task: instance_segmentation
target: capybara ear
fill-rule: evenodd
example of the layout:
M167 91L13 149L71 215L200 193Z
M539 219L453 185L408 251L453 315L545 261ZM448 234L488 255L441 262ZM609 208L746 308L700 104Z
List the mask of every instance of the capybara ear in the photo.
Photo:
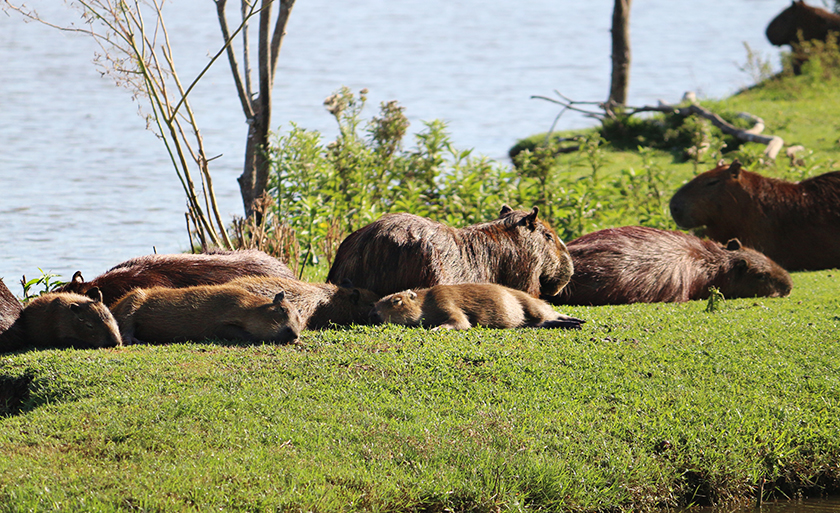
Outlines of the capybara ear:
M394 305L398 305L402 303L402 298L399 296L395 296L391 298L391 303Z
M71 280L71 283L83 283L84 281L81 271L76 271L73 276Z
M97 287L93 287L86 292L85 295L96 302L103 302L103 296L101 290Z
M740 162L736 158L729 166L728 170L732 178L738 180L742 166Z
M742 245L739 240L740 239L734 238L728 241L726 246L726 250L731 251L736 251L741 249Z
M281 289L275 296L273 301L275 304L279 304L281 302L285 299L285 291Z
M345 288L350 288L350 289L354 288L354 286L352 282L349 278L344 278L340 284L339 285L340 287Z
M524 219L525 224L530 230L534 230L536 227L536 222L539 211L539 208L536 206L534 206L531 213L527 215Z
M506 204L503 204L500 211L499 218L501 218L506 216L510 214L513 210L511 207Z
M413 300L417 298L417 294L412 290L410 291L409 292L409 298Z

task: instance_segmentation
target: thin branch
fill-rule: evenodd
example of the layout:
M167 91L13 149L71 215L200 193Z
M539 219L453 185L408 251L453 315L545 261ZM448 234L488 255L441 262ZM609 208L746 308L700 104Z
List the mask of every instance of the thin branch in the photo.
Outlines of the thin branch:
M280 4L278 16L276 21L271 43L271 66L270 70L273 78L275 74L278 58L284 37L286 34L286 26L296 0L280 0Z
M233 36L230 34L225 13L226 0L215 0L217 8L217 15L225 44L224 49L227 53L229 63L236 88L246 119L252 119L254 116L254 106L249 92L245 90L244 82L232 44ZM237 32L246 26L244 22L258 11L254 11L244 20Z

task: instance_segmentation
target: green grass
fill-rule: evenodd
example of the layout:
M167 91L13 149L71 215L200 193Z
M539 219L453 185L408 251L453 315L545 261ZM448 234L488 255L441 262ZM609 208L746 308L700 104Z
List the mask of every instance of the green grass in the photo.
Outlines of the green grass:
M589 321L581 331L475 329L455 334L389 326L303 333L300 346L190 344L93 351L38 351L6 356L0 360L0 376L30 376L29 394L19 411L0 420L0 511L226 509L230 510L413 511L532 509L592 511L716 502L758 495L761 487L765 496L838 490L840 451L840 301L836 295L839 271L796 274L791 298L727 300L717 312L707 313L705 302L565 309Z

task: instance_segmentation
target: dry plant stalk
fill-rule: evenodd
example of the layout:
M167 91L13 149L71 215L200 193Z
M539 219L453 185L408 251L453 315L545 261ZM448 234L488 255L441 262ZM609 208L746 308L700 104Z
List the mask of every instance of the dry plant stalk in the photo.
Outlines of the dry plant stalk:
M230 44L230 39L185 89L176 70L168 33L162 13L165 0L74 0L68 3L82 12L83 26L61 26L42 19L37 12L6 0L6 8L19 12L26 18L65 32L84 34L93 38L103 51L95 57L103 75L109 75L120 85L147 99L152 114L147 115L147 125L161 140L165 146L187 198L188 222L192 221L202 247L211 244L216 247L233 248L219 212L209 167L209 163L200 130L188 97L191 90ZM197 168L200 179L200 193L193 177L193 167ZM245 25L246 17L233 36ZM259 11L252 8L248 17ZM150 14L148 22L143 12Z
M264 193L254 204L256 214L245 218L235 217L233 222L234 244L237 249L257 249L286 262L294 274L297 275L300 261L300 245L294 229L287 224L279 221L276 215L272 215L275 199Z

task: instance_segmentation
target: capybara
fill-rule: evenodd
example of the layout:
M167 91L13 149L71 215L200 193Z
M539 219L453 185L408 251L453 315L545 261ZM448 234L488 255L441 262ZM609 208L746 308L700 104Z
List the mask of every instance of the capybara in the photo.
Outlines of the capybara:
M22 337L3 339L4 345L1 349L5 351L17 350L27 346L44 348L49 347L101 348L121 345L120 333L116 320L104 303L99 289L93 288L85 295L70 293L48 293L33 299L24 307L19 318L8 332L18 330Z
M792 284L789 274L775 262L757 251L743 247L737 239L731 239L726 246L685 233L638 226L627 226L593 232L567 243L576 270L569 284L556 296L548 300L554 304L593 305L663 302L678 302L709 298L709 287L717 287L726 298L766 296L771 297L785 297L791 292Z
M385 295L408 289L425 288L440 284L473 283L496 283L527 292L535 297L556 295L572 275L572 261L565 246L550 226L539 218L537 206L530 212L514 210L504 204L497 220L458 229L421 217L406 213L388 214L349 235L341 244L327 278L328 282L337 284L347 279L357 286Z
M273 298L279 291L285 291L286 297L299 311L304 329L319 329L328 328L332 325L367 324L371 310L380 296L366 289L361 289L346 285L339 286L328 283L310 283L292 279L269 277L250 276L234 279L228 284L242 287L252 293Z
M20 315L23 308L22 304L7 287L0 277L0 333L4 332L10 328Z
M704 235L722 243L737 237L743 245L761 252L789 271L826 269L840 266L840 172L831 172L795 183L767 177L743 169L737 160L728 165L724 164L697 176L678 190L670 201L671 213L678 226L687 229L705 227Z
M800 34L803 41L814 40L826 41L830 31L840 34L840 16L820 8L808 5L801 1L794 1L768 24L765 34L769 42L775 46L790 45L800 42Z
M216 250L199 254L154 254L134 258L119 264L89 282L85 282L80 271L76 272L70 281L58 290L61 291L83 293L91 287L99 287L106 303L110 306L129 291L136 288L149 288L157 286L175 288L199 285L221 284L238 277L252 275L294 278L294 274L283 262L259 250L240 250L230 251Z
M145 343L165 343L202 340L214 338L252 342L288 343L297 340L301 327L300 316L296 308L286 299L282 291L273 298L268 298L251 293L239 287L223 284L176 288L155 287L146 289L133 289L112 307L112 311L119 324L124 344Z
M485 283L467 283L450 285L437 285L427 289L401 291L384 297L377 302L371 316L373 322L383 322L414 326L431 327L435 329L468 329L473 326L482 326L490 328L510 328L527 327L579 329L585 321L558 313L549 304L522 291L495 284Z

